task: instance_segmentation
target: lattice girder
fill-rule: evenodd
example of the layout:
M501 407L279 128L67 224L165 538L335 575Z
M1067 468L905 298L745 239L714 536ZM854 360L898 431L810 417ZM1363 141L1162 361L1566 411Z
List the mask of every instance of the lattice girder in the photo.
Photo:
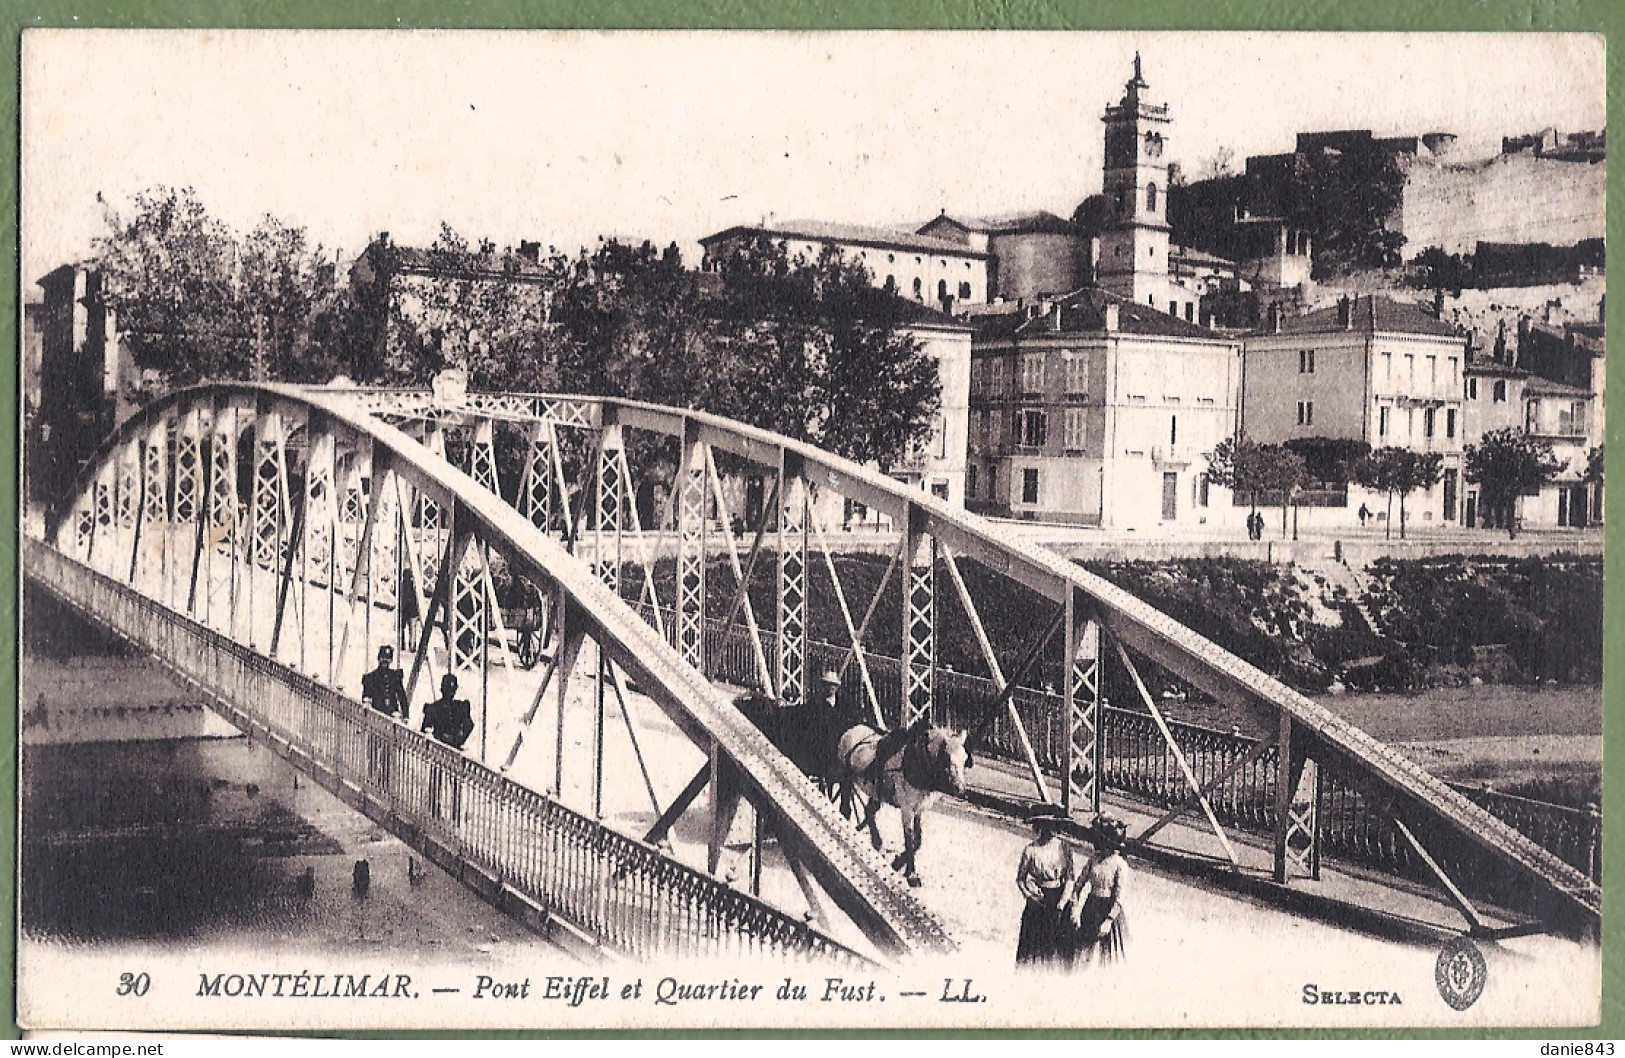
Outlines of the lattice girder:
M922 718L934 719L935 620L934 596L936 547L934 538L922 531L911 516L906 532L904 553L907 564L904 598L903 625L904 634L902 676L903 725L907 726Z
M781 703L788 706L801 703L805 698L807 637L807 524L809 499L807 485L797 468L785 468L780 477L778 523L779 562L778 566L777 663L777 689Z
M709 447L701 442L685 438L677 488L677 517L678 549L675 645L685 661L703 671L705 664L704 631L704 607L706 588L706 554L707 503L709 498L708 459Z
M1069 813L1098 812L1100 808L1100 677L1101 673L1100 628L1087 613L1079 613L1075 593L1066 613L1066 639L1070 661L1065 697L1067 741L1066 746L1066 782L1063 789L1064 805Z

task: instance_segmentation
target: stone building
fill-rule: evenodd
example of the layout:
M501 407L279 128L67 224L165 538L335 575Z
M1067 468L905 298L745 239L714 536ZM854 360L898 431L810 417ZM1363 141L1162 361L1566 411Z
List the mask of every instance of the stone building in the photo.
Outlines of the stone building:
M734 226L699 239L706 252L702 268L713 271L727 255L752 239L767 239L781 248L793 261L798 256L814 262L828 249L839 251L845 260L863 263L876 287L889 288L917 303L941 307L988 302L992 283L993 253L970 245L970 241L884 228L803 220L772 224Z
M1240 343L1105 289L1086 289L1065 297L976 319L971 378L970 454L966 477L967 505L982 512L1028 519L1123 528L1184 527L1233 519L1229 493L1207 483L1207 460L1217 443L1234 434L1241 374Z
M919 228L917 234L959 243L990 254L990 299L1018 300L1069 292L1083 286L1090 274L1090 247L1069 221L1044 210L986 218L954 217L944 213Z
M1421 524L1456 524L1461 517L1462 449L1464 440L1463 375L1466 353L1465 337L1418 306L1379 296L1341 299L1336 305L1301 316L1276 315L1264 329L1246 337L1241 432L1249 441L1277 444L1296 439L1321 438L1362 441L1374 448L1393 447L1440 454L1444 460L1441 484L1407 499L1408 519ZM1316 510L1315 519L1329 525L1357 523L1357 508L1363 504L1385 516L1386 498L1351 486L1345 506Z
M372 334L374 364L382 368L403 340L402 327L407 320L438 342L440 353L448 365L463 362L469 350L491 337L470 330L464 314L453 308L459 298L487 284L509 284L513 289L515 311L526 319L509 319L509 326L546 325L560 275L543 257L539 243L523 241L517 251L499 251L489 242L473 253L393 244L387 232L381 232L356 259L350 270L350 284L358 300L378 323ZM537 388L550 388L552 381L550 374L536 380Z
M1465 379L1465 443L1474 445L1487 433L1502 429L1518 430L1550 442L1553 456L1564 464L1556 479L1534 495L1522 497L1516 515L1524 527L1586 526L1600 520L1601 486L1584 481L1588 452L1601 438L1593 438L1587 427L1599 402L1590 391L1540 377L1522 369L1490 361L1479 361L1467 365ZM1481 510L1477 485L1467 484L1463 520L1465 526L1491 525L1492 513Z

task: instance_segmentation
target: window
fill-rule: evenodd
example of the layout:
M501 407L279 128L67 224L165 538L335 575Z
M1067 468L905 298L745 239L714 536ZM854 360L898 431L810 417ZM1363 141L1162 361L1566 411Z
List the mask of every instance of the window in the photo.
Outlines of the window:
M1387 352L1382 353L1383 379L1385 385L1391 385L1392 381L1392 353Z
M1430 354L1427 358L1429 393L1435 392L1437 388L1437 357Z
M1466 380L1466 397L1471 400L1478 400L1478 378L1470 378Z
M912 285L913 294L917 300L922 298L923 290L923 285L920 277L914 277Z
M1496 403L1504 403L1507 399L1507 385L1505 380L1495 380L1493 391L1493 401Z
M1170 421L1169 442L1170 446L1175 446L1178 442L1178 432L1177 415L1170 415Z
M1459 361L1457 357L1450 357L1448 360L1448 368L1449 376L1448 381L1451 392L1456 392L1459 385Z
M1146 207L1149 212L1156 212L1157 208L1157 199L1158 191L1156 183L1149 183L1146 189Z
M1308 426L1313 425L1313 401L1299 401L1297 404L1297 425L1302 426Z
M895 293L897 288L894 274L888 274L885 278L884 288L889 292Z
M960 300L968 300L972 298L972 285L968 282L960 282L958 289L958 296Z
M1021 393L1043 393L1044 383L1045 354L1040 352L1025 353L1021 359Z
M1022 503L1035 504L1039 502L1039 470L1035 468L1024 468L1022 472L1023 476L1022 491Z
M977 496L978 474L978 466L972 463L967 466L966 490L968 499L975 499Z
M989 396L1000 397L1004 395L1005 387L1005 380L1004 361L1002 357L996 357L986 361L986 391Z
M1378 426L1378 433L1380 437L1386 437L1389 432L1390 407L1382 406L1377 410L1379 411Z
M937 297L939 301L946 300L948 293L947 283L945 279L939 279L937 290Z
M991 501L996 501L998 497L997 493L998 489L998 468L997 464L990 464L987 469L987 498Z
M1070 396L1082 397L1088 393L1088 361L1082 354L1075 354L1065 361L1066 365L1066 393Z
M1407 408L1406 423L1406 435L1407 439L1414 439L1415 435L1415 408Z
M1069 451L1082 451L1086 448L1087 438L1087 425L1086 410L1081 408L1069 408L1065 410L1064 425L1064 448Z
M1455 408L1446 409L1446 431L1445 436L1453 439L1456 435L1456 425L1457 413Z
M1209 474L1203 473L1197 476L1195 483L1195 502L1197 506L1205 507L1209 506L1210 490Z
M944 460L947 456L947 437L944 417L939 413L934 418L932 427L936 458Z
M1435 436L1436 415L1436 408L1429 407L1424 410L1424 437L1431 438Z
M1311 349L1299 350L1299 373L1315 373L1315 350Z
M1187 322L1194 322L1195 303L1187 301L1184 307L1184 317Z
M1018 442L1022 448L1036 449L1043 446L1047 438L1047 417L1044 412L1036 409L1021 409L1018 419Z
M1414 392L1416 380L1415 373L1415 358L1414 354L1405 354L1405 383L1407 388L1407 392Z

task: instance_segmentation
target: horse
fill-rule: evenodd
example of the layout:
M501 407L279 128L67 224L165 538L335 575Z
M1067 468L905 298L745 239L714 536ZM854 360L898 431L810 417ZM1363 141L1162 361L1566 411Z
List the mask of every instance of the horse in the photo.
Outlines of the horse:
M883 848L876 820L881 803L895 805L901 813L904 848L892 862L893 869L903 871L911 887L923 884L914 863L922 842L922 816L942 792L961 797L965 791L964 771L975 763L966 749L967 733L933 726L924 718L906 728L885 733L865 724L852 725L840 736L831 780L840 792L843 813L850 817L854 787L867 795L867 805L858 829L868 829L874 850Z

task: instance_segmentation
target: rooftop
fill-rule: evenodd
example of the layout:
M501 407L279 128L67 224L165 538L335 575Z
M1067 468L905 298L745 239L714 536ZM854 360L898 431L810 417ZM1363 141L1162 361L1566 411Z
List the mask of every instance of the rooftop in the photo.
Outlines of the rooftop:
M761 234L773 238L801 238L815 241L944 254L981 259L988 257L986 253L970 250L961 244L948 240L895 229L810 220L795 220L769 225L738 225L699 239L703 247L740 236Z
M980 217L948 215L944 213L920 226L917 231L922 232L929 227L944 220L971 232L994 235L1040 233L1071 234L1074 229L1069 221L1048 211L1038 210Z
M1287 316L1281 319L1279 331L1263 330L1253 332L1258 335L1281 334L1316 334L1350 332L1366 334L1383 333L1411 334L1457 338L1462 337L1454 327L1438 319L1418 304L1396 301L1381 294L1355 298L1350 309L1352 317L1346 326L1341 316L1342 305L1334 305L1299 316Z
M1107 306L1117 305L1117 333L1146 336L1222 340L1223 336L1206 328L1098 288L1084 288L1048 303L1046 312L1031 316L1024 312L974 317L972 321L976 340L997 341L1051 334L1102 334L1106 332Z

